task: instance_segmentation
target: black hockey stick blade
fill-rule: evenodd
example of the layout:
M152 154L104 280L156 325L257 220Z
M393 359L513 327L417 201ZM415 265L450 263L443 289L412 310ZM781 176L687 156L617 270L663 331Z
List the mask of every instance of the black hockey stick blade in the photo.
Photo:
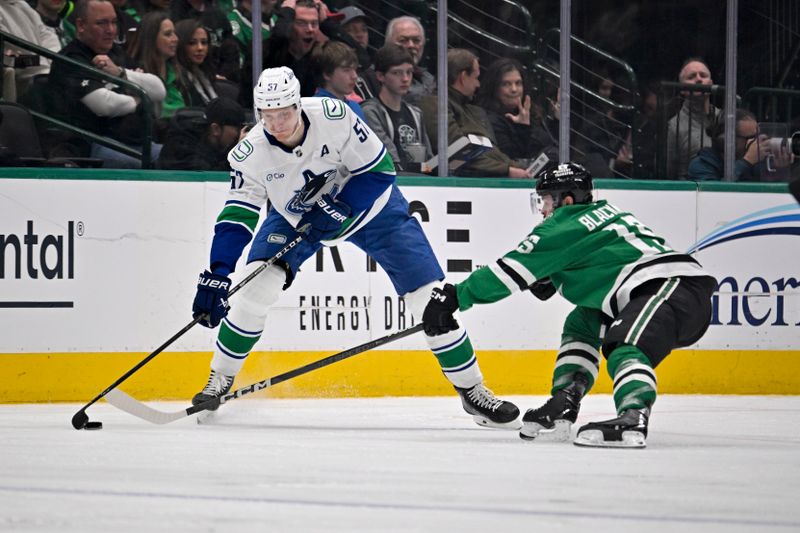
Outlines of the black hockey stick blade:
M119 409L139 418L152 423L162 425L204 411L213 410L223 404L244 396L264 389L356 355L411 335L424 329L424 325L420 323L408 329L385 336L313 362L270 378L249 385L215 399L175 412L165 412L150 407L117 388L108 392L106 396L106 401Z
M108 394L141 368L187 332L205 317L201 315L195 318L178 332L142 360L80 409L72 418L72 426L78 430L83 429L88 421L87 409L99 400ZM286 245L273 256L258 267L229 291L228 297L232 296L258 275L277 261L302 241L304 236L300 235Z

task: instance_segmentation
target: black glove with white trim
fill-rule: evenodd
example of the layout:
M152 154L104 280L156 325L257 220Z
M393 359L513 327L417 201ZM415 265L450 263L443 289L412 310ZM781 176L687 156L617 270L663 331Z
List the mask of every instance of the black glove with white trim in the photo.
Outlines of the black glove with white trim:
M424 311L422 320L424 325L424 330L427 335L432 336L442 335L451 331L458 329L459 325L453 315L459 308L456 290L455 286L451 284L445 284L443 289L433 288L430 299Z
M227 277L219 274L215 274L207 270L200 274L197 287L197 292L193 304L192 312L194 317L203 316L199 323L205 327L211 328L215 328L227 314L229 309L228 299L228 295L231 285L231 280Z

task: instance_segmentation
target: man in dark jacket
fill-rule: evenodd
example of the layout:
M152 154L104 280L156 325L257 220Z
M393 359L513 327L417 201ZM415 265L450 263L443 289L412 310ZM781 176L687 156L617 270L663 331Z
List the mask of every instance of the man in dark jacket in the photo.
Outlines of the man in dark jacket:
M164 146L157 163L158 168L174 170L216 170L225 171L229 170L227 155L231 148L239 141L243 134L243 125L245 121L245 110L230 98L221 97L209 102L204 112L190 109L180 110L173 116Z
M767 135L759 135L756 117L749 111L742 109L736 110L735 164L734 169L735 181L758 181L760 173L759 164L771 155ZM690 162L688 168L688 178L695 181L720 180L724 179L724 162L723 158L724 138L724 119L721 113L719 119L706 130L711 140L711 146L702 148Z
M479 87L480 68L477 56L465 49L450 49L448 53L448 143L451 144L466 134L475 134L489 138L494 145L491 149L460 167L458 171L459 175L489 177L531 178L530 173L525 169L515 166L510 158L496 147L496 141L483 108L470 104ZM428 96L423 98L420 104L426 129L431 138L437 138L437 111L438 105L436 96Z

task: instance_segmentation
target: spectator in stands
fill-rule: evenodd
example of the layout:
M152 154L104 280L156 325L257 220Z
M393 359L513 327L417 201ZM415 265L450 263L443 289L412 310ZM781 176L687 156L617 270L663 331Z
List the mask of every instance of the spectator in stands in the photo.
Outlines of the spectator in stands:
M251 20L252 18L252 0L238 0L235 7L227 13L227 17L232 29L233 36L238 43L240 56L240 63L243 65L251 61L249 56L252 52L252 44L254 31ZM260 0L261 6L261 40L262 42L268 39L278 19L275 9L278 0Z
M142 17L137 37L132 44L131 55L145 72L156 75L166 87L166 97L159 107L157 115L160 118L169 118L176 110L186 106L181 90L184 77L182 68L176 59L178 44L178 37L173 23L166 12L151 12Z
M171 0L170 7L170 18L175 22L191 18L199 20L209 33L209 55L216 74L236 82L240 81L240 69L239 44L233 36L232 28L226 14L214 4L214 0Z
M226 155L244 136L247 130L243 127L246 115L244 110L237 102L224 97L210 101L203 112L192 109L178 111L173 117L157 165L160 169L209 170L230 171Z
M268 39L263 43L263 64L265 68L283 66L291 67L301 84L301 92L303 96L310 96L314 94L316 87L315 77L311 67L313 49L337 33L338 26L337 21L343 18L341 14L331 13L326 4L320 0L283 0L277 12L277 19ZM246 107L252 107L252 63L248 55L245 63L241 69L241 79L240 102Z
M61 46L56 35L47 28L38 14L25 0L0 0L0 30L4 31L27 41L55 52L60 50ZM4 99L14 101L26 91L34 75L49 73L50 61L26 49L6 43L3 50L4 58L4 78L8 76L8 81L4 83Z
M269 39L265 44L264 61L264 68L283 66L291 68L300 82L302 96L312 96L316 88L315 76L312 70L312 51L314 47L328 40L327 35L333 32L338 16L332 17L325 3L317 0L284 0L278 12L279 19ZM247 92L252 99L252 86L242 88L243 97Z
M714 121L719 111L710 103L710 92L683 92L683 103L678 113L668 121L667 142L667 174L670 179L681 178L686 178L689 162L697 153L700 149L710 144L710 140L705 134L706 130ZM710 71L707 65L702 59L694 57L686 60L679 71L678 82L686 84L697 84L709 86L713 83Z
M176 24L176 33L178 38L177 61L181 68L182 77L179 88L180 88L184 103L188 107L203 107L218 96L214 86L214 74L209 57L209 33L197 19L185 19Z
M402 16L389 21L386 29L385 44L394 44L399 45L407 49L414 60L414 75L410 91L406 98L409 103L418 105L423 96L434 95L436 91L436 80L434 76L420 65L422 59L426 41L424 29L418 18L410 16Z
M59 50L68 44L74 35L68 35L65 26L64 19L62 14L67 3L67 0L37 0L35 8L45 26L45 30L55 36L60 45Z
M127 49L131 38L135 37L139 22L128 13L127 0L108 0L113 4L117 20L117 36L111 49L107 54L115 64L125 67L133 67L134 63L128 54ZM61 18L63 29L63 35L60 40L67 43L71 42L76 37L75 18L75 5L72 0L67 0L58 14ZM51 0L41 0L46 2Z
M335 98L344 101L361 118L366 120L358 99L353 94L356 82L357 57L354 51L342 42L329 40L315 49L313 57L314 71L317 75L319 86L314 96Z
M478 103L486 111L496 139L498 149L527 168L530 161L544 151L551 161L558 161L558 150L542 126L532 121L531 98L527 92L527 86L523 68L517 60L508 58L500 58L492 63L484 75L484 80L481 84Z
M790 157L790 154L772 154L766 135L759 135L757 119L752 113L744 109L736 109L735 161L734 170L735 181L757 181L760 173L758 168L769 156ZM701 148L698 153L690 162L688 168L688 178L695 181L724 180L724 115L720 113L719 118L710 125L707 131L711 146Z
M339 31L331 35L332 39L342 41L353 49L356 53L358 60L357 78L355 92L362 100L373 98L380 88L371 65L373 61L368 48L369 42L368 24L369 20L366 15L359 7L347 6L339 10L338 14L342 16L340 23Z
M480 65L476 55L466 49L449 49L448 54L448 144L468 134L475 134L489 138L493 145L490 150L463 165L458 171L458 175L493 177L531 178L530 172L514 164L510 158L498 148L485 111L481 108L470 103L479 88ZM437 112L438 104L436 96L427 96L421 100L421 107L426 128L432 138L436 138L437 130Z
M379 49L375 56L375 71L382 88L377 97L366 101L362 105L368 124L385 145L390 153L397 169L419 171L419 164L431 158L433 154L429 138L425 129L420 108L403 101L410 88L414 65L412 56L405 48L390 44Z
M145 131L139 97L127 94L121 86L107 85L106 81L61 62L55 62L50 75L50 91L57 106L55 113L71 124L118 140L132 146L141 145L143 132ZM60 54L99 69L111 75L129 80L142 88L154 103L160 103L166 95L164 86L157 76L118 66L109 56L116 36L116 17L113 5L108 0L78 0L75 9L77 36ZM136 167L141 165L139 160L97 144L93 144L90 156L107 160L106 166ZM156 153L160 147L153 147Z
M369 41L368 20L366 15L360 8L353 6L347 6L338 11L344 16L340 22L343 31L349 35L360 46L366 51L369 46Z

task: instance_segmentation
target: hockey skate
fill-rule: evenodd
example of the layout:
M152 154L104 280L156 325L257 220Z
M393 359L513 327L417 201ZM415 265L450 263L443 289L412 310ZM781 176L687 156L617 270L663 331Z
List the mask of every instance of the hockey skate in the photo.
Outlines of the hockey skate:
M474 420L478 425L501 429L520 429L520 424L518 418L520 413L516 405L510 402L498 399L494 394L481 383L469 388L455 388L460 396L464 410L473 416Z
M195 395L192 400L192 405L197 405L221 396L228 393L232 386L235 376L227 376L217 372L212 369L207 383L203 390ZM219 405L209 409L210 411L214 411L218 409Z
M642 448L646 446L647 429L650 411L647 407L642 409L629 409L622 412L617 418L605 421L590 423L581 427L573 444L580 446L595 447Z
M573 383L558 391L542 406L537 409L528 409L522 419L522 428L519 435L524 440L535 440L547 442L567 442L570 437L572 424L576 421L580 406L580 402L585 393L588 382L583 375L577 374Z

